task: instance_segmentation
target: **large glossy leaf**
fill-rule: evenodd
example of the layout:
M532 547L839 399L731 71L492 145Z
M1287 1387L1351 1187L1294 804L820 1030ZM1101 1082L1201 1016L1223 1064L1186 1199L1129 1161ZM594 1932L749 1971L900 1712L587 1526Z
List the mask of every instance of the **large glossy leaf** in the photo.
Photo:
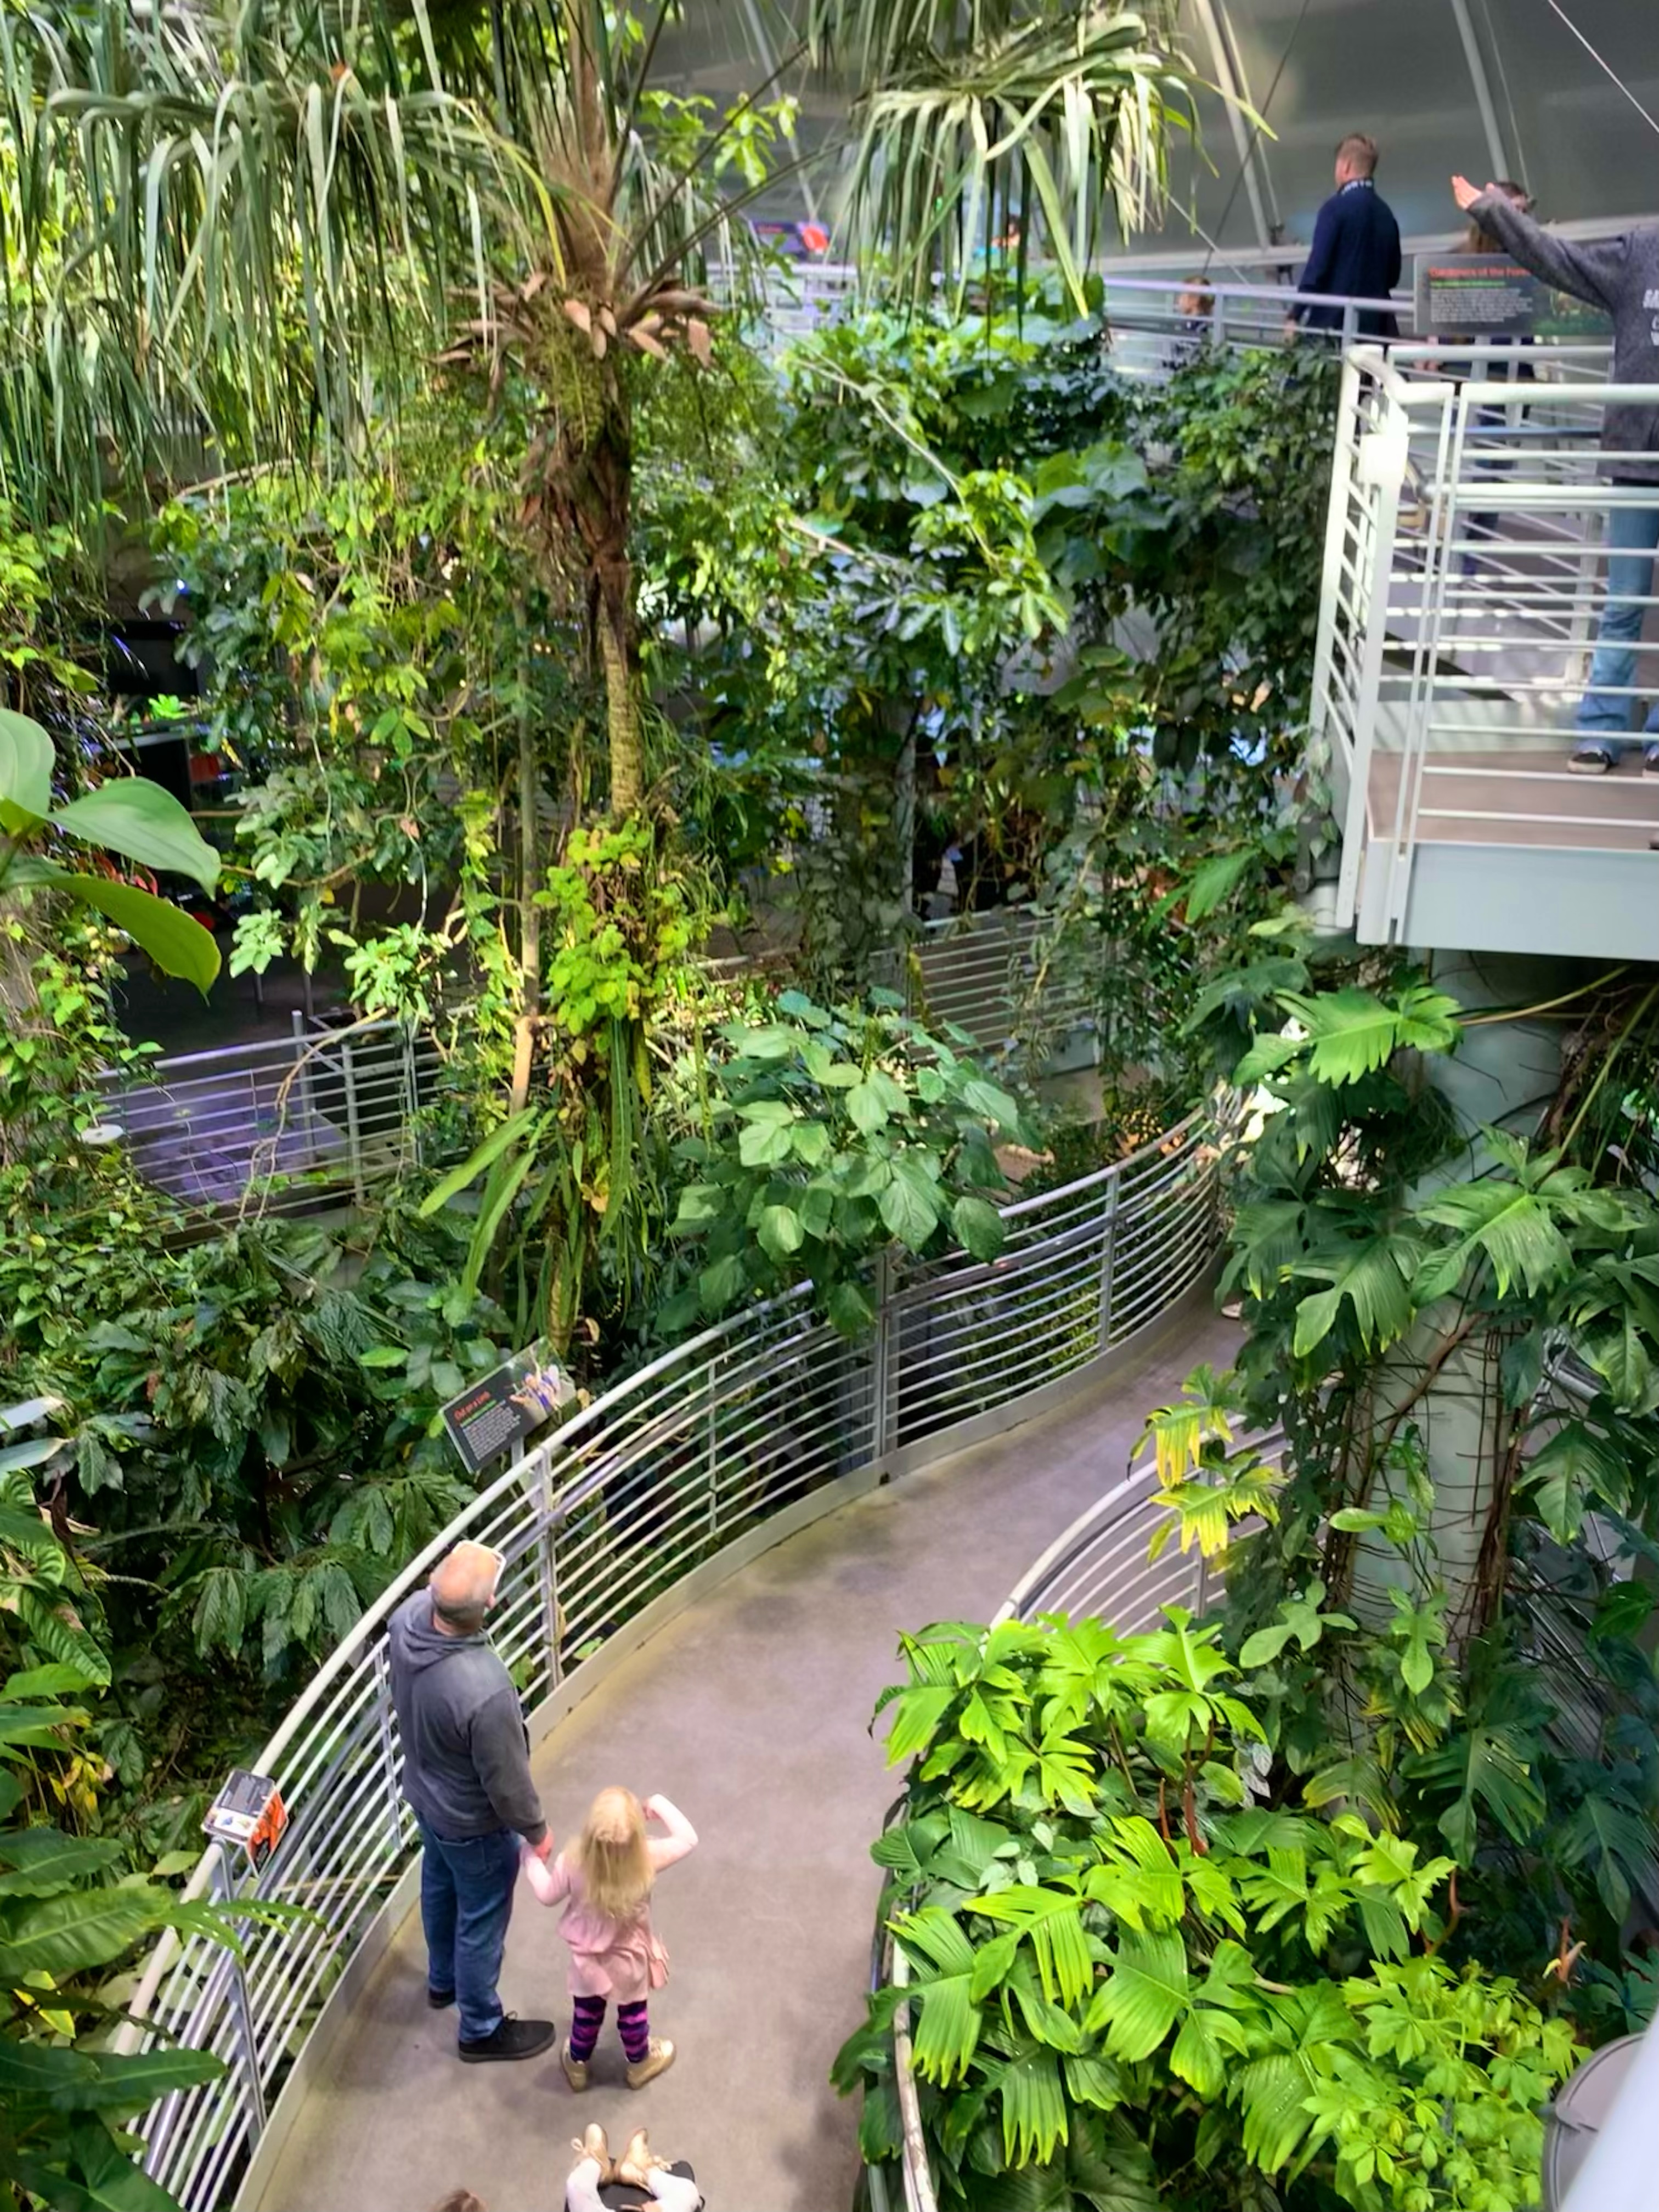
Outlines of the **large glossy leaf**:
M1520 1480L1522 1487L1531 1492L1534 1507L1559 1543L1571 1544L1578 1535L1586 1511L1600 1501L1622 1512L1629 1504L1631 1468L1614 1443L1582 1420L1566 1420L1523 1465Z
M38 1826L9 1832L0 1839L0 1896L47 1896L64 1891L118 1863L122 1856L121 1845L109 1840L69 1837L50 1827Z
M46 819L52 811L51 781L54 755L51 739L39 724L11 709L0 709L0 828L13 835L27 834Z
M1419 1206L1420 1218L1458 1231L1467 1245L1478 1248L1490 1258L1500 1295L1508 1297L1512 1283L1519 1279L1532 1296L1566 1274L1571 1264L1571 1251L1559 1227L1549 1199L1504 1179L1490 1178L1444 1190Z
M44 866L31 871L30 880L57 889L97 910L131 937L164 973L190 982L205 994L218 975L222 959L212 933L179 907L132 884Z
M188 812L172 794L143 776L114 779L58 810L51 817L54 825L88 842L114 852L149 868L189 876L210 893L216 887L220 869L219 856L200 835Z
M922 1252L938 1226L940 1209L938 1190L912 1155L905 1152L894 1160L892 1178L878 1201L883 1222L892 1236L915 1252Z
M222 2063L210 2053L190 2049L158 2050L127 2057L43 2045L0 2040L0 2096L45 2102L60 2110L98 2110L118 2115L142 2112L160 2096L217 2079L223 2072Z
M1401 991L1392 1003L1355 987L1316 995L1281 993L1280 1003L1298 1019L1307 1035L1310 1068L1319 1082L1337 1086L1353 1083L1384 1066L1398 1049L1446 1050L1456 1041L1458 1002L1426 987L1415 985Z
M1012 2165L1048 2159L1066 2137L1066 2112L1060 2085L1060 2060L1054 2051L1039 2049L1011 2060L995 2078L1000 2086L1005 2154Z
M1006 1236L1006 1227L997 1209L986 1200L970 1194L957 1199L951 1209L951 1226L960 1243L975 1258L985 1262L995 1259L1002 1249Z
M111 1962L159 1923L164 1909L155 1898L133 1889L112 1888L92 1892L78 1892L37 1901L15 1901L0 1914L0 1982L11 1986L26 1981L29 1975L44 1972L58 1978Z

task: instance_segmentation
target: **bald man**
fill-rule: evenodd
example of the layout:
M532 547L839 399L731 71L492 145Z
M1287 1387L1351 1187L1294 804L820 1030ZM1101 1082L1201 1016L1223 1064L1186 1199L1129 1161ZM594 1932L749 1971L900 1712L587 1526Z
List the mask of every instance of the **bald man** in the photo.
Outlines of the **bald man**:
M530 1772L527 1739L517 1693L503 1663L483 1634L502 1564L501 1555L475 1542L459 1543L434 1571L426 1588L404 1602L389 1622L392 1686L404 1753L404 1791L416 1814L422 1839L422 1914L428 1954L428 2002L436 2009L459 2003L459 2056L467 2063L531 2058L551 2045L555 2023L504 2015L496 1989L519 1869L520 1837L544 1860L554 1846Z

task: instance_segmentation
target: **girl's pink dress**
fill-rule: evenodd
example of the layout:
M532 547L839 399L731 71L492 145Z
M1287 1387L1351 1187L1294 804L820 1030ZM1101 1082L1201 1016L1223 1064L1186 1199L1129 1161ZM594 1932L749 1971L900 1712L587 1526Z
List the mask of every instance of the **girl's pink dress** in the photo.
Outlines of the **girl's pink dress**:
M667 1979L668 1953L653 1929L649 1901L624 1921L601 1913L586 1904L580 1870L562 1852L550 1865L527 1854L523 1862L525 1877L543 1905L566 1904L560 1930L570 1950L569 1995L605 1998L619 2006L645 2002L653 1988L661 1986ZM698 1841L694 1827L671 1802L659 1796L650 1801L667 1834L647 1838L653 1874L690 1854Z

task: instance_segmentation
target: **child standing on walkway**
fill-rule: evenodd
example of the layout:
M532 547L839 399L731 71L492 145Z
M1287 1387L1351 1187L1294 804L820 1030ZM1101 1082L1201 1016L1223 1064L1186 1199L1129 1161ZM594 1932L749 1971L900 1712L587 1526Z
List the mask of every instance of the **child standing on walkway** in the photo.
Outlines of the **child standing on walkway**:
M638 2089L672 2064L676 2051L672 2041L649 2036L647 1993L667 1981L668 1954L651 1926L650 1896L656 1873L690 1853L698 1840L693 1826L669 1800L657 1795L641 1802L628 1790L614 1786L599 1794L577 1841L549 1865L526 1854L523 1871L541 1903L566 1905L560 1930L571 1950L572 2032L561 2048L561 2063L572 2090L584 2091L608 2001L615 2000L629 2087ZM666 1832L661 1838L647 1836L647 1821L656 1821Z

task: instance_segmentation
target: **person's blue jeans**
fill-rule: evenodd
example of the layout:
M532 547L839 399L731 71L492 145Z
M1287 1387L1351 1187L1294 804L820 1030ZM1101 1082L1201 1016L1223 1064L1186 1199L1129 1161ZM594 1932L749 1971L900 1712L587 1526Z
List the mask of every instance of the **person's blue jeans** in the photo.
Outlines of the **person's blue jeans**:
M418 1822L423 1845L421 1895L422 1924L428 1952L428 1987L441 1996L454 1990L458 2002L459 2039L469 2042L490 2036L503 2017L497 1986L520 1866L520 1838L505 1829L476 1838L447 1840L422 1821Z
M1589 684L1577 709L1576 722L1580 737L1602 745L1617 759L1630 744L1632 692L1637 683L1638 647L1648 609L1643 602L1652 592L1656 550L1659 550L1659 486L1653 487L1651 505L1616 507L1610 512L1607 535L1607 597L1600 623ZM1645 724L1647 735L1659 735L1659 701L1650 706Z

